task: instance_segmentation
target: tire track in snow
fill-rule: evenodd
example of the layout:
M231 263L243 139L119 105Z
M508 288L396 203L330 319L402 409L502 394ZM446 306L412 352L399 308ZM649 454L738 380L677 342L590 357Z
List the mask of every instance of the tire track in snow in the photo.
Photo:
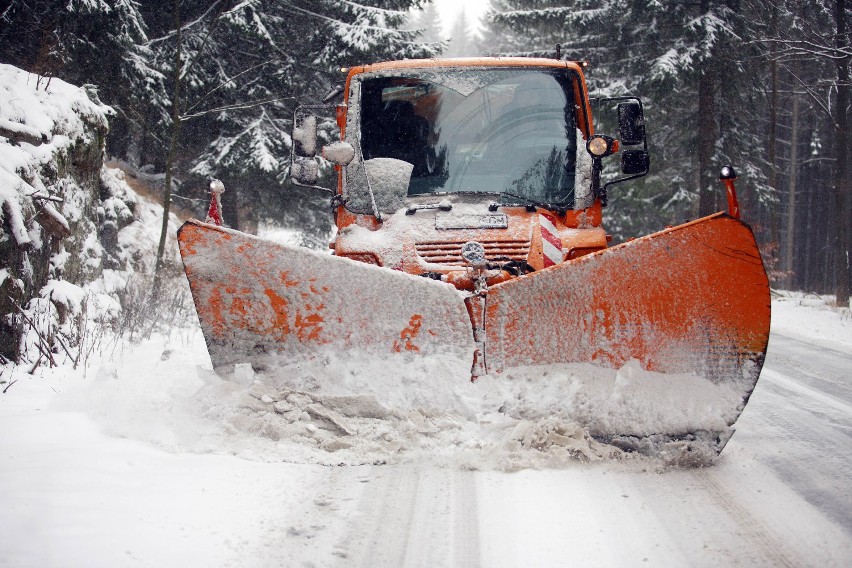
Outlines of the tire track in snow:
M346 552L340 565L371 567L455 566L476 567L480 564L477 506L474 472L414 466L375 466L366 471L359 481L369 484L362 495L357 507L359 511L344 542L336 548Z
M791 558L782 543L770 535L761 521L740 504L737 498L724 489L714 478L711 471L701 470L696 472L695 476L703 485L707 493L718 506L729 515L741 532L742 536L754 544L754 548L764 558L768 559L772 566L790 568L795 568L802 565L801 560Z
M362 495L358 507L360 514L354 519L352 528L347 536L346 541L339 549L346 549L347 553L341 565L357 567L405 567L405 560L419 482L419 474L413 467L371 467L358 481L369 484Z
M848 385L848 370L852 364L852 355L775 334L771 338L767 359L753 396L738 422L734 441L743 444L755 458L807 502L817 507L823 514L848 531L852 528L852 495L847 490L849 473L852 469L852 456L842 449L852 444L852 389Z
M773 332L770 338L770 343L766 365L792 379L799 385L810 389L838 401L845 401L848 408L852 404L852 385L847 379L849 370L852 365L852 354L817 344L805 342Z
M764 368L761 374L761 378L777 384L781 387L798 395L809 398L821 405L827 406L841 413L848 418L852 417L852 405L847 404L832 395L800 383L781 373L773 369Z
M452 566L476 567L480 565L480 542L478 504L475 473L470 471L457 471L452 474L453 484L453 520L454 552Z

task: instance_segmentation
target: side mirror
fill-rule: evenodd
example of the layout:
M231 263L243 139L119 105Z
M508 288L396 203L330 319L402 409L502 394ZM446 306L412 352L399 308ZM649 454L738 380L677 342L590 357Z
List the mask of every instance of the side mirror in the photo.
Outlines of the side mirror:
M617 106L618 121L619 125L621 143L625 145L635 145L642 144L645 140L645 124L642 107L640 103L636 101L621 102Z
M648 173L650 162L648 153L643 150L627 150L621 152L621 172L627 175L643 175Z
M297 109L294 118L292 137L294 154L296 157L309 158L316 156L317 150L317 118L312 114L307 114L300 111L303 109Z
M307 186L315 186L319 178L319 165L315 159L317 151L317 118L306 109L299 107L294 114L292 137L292 148L290 174L296 184Z
M291 153L290 176L295 184L330 191L329 189L317 186L320 175L320 165L317 158L319 148L318 137L318 119L313 111L317 109L327 108L326 105L299 106L294 113L293 123Z
M290 168L290 175L298 185L311 186L315 186L319 178L319 165L314 159L294 156Z

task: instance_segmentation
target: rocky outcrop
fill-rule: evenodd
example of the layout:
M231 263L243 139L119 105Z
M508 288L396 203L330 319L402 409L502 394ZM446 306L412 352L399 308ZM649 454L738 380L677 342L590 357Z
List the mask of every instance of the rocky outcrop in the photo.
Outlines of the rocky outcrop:
M16 361L20 355L22 332L29 325L23 312L52 280L79 285L97 278L102 270L102 250L99 242L98 209L101 205L101 173L108 116L112 111L84 90L54 78L50 82L38 81L38 77L8 65L0 65L0 212L0 355Z

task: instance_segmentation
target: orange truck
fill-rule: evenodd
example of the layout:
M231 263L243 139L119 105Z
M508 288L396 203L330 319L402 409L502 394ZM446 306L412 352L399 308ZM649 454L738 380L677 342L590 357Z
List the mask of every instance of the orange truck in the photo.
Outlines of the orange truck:
M649 161L642 104L635 96L603 100L617 118L617 136L596 133L582 63L544 58L472 58L395 61L349 68L340 104L301 106L294 115L290 174L296 183L329 192L337 229L329 254L270 242L210 222L188 221L179 231L180 250L214 367L224 375L246 362L258 373L274 374L283 362L310 360L330 350L354 357L452 357L467 361L476 383L519 375L524 369L593 367L617 371L630 364L643 372L631 375L640 389L663 391L640 412L666 413L679 404L681 415L708 402L696 393L717 392L718 419L711 428L705 420L631 430L618 421L594 428L593 435L606 440L662 437L668 440L704 440L720 452L758 379L769 335L769 284L751 229L739 219L730 167L724 173L732 209L609 247L601 215L611 185L647 174ZM340 131L339 139L320 148L321 112L329 108ZM603 183L603 163L611 154L620 156L620 176ZM323 166L337 170L336 188L319 187Z

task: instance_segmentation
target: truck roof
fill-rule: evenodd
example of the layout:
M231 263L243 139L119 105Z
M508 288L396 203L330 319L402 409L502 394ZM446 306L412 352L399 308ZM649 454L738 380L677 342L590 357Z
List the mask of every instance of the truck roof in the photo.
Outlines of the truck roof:
M493 67L497 66L514 67L557 67L569 68L582 73L583 63L575 61L568 61L546 58L504 57L471 57L463 58L406 59L382 62L350 68L350 75L364 72L412 68L447 67Z

